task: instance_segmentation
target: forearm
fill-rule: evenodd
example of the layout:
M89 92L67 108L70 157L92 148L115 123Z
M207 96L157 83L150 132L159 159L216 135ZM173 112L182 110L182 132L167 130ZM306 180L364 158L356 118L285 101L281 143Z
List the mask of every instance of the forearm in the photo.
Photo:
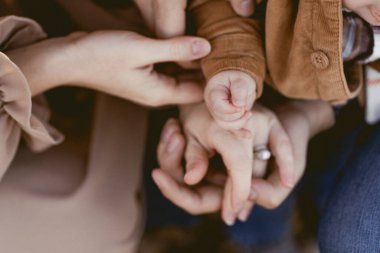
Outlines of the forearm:
M70 37L64 37L60 38L57 38L45 40L25 47L5 52L5 53L21 70L28 81L32 95L35 96L60 85L67 84L75 81L76 73L79 69L76 63L76 56L72 51L71 41Z

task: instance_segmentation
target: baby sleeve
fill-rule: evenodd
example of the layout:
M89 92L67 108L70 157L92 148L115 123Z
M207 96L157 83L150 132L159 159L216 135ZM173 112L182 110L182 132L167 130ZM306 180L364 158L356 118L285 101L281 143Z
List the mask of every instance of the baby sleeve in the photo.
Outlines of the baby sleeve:
M248 74L256 81L258 98L262 93L263 85L263 81L265 77L266 69L261 28L258 20L251 18L241 17L236 14L227 0L192 0L189 7L195 21L197 30L197 35L205 38L209 40L213 49L210 54L204 58L201 62L203 72L207 79L222 71L229 70L237 70L242 71Z
M30 149L37 152L42 151L53 145L60 143L64 137L55 129L47 124L50 114L43 97L32 98L28 83L25 77L21 71L3 52L30 44L46 37L39 25L30 19L12 16L9 16L0 18L0 108L0 180L12 161L17 151L21 139L23 139Z

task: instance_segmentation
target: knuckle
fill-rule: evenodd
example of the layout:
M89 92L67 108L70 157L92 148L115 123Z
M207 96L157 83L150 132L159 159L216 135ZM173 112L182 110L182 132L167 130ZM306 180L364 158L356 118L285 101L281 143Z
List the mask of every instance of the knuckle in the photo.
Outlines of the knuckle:
M232 85L232 87L231 87L234 91L239 92L243 92L247 91L248 87L248 84L243 80L245 79L237 79Z

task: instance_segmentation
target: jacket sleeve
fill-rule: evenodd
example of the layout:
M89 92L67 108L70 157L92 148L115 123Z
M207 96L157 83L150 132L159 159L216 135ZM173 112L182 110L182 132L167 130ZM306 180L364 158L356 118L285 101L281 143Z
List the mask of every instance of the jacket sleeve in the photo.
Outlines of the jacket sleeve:
M241 17L234 12L229 2L225 0L192 0L189 7L195 21L197 29L197 35L205 38L209 40L212 46L212 50L210 54L201 61L202 69L207 79L220 72L226 70L237 70L242 71L248 74L256 81L257 87L257 96L261 95L263 87L263 81L265 77L266 69L262 37L259 21L251 18Z
M18 67L8 58L4 52L33 43L44 38L45 34L37 23L28 19L12 16L0 18L0 46L1 50L0 55L0 180L12 161L16 153L21 139L23 139L28 146L33 151L42 151L51 146L62 142L63 136L56 130L47 124L50 114L43 97L32 98L28 83L25 77Z

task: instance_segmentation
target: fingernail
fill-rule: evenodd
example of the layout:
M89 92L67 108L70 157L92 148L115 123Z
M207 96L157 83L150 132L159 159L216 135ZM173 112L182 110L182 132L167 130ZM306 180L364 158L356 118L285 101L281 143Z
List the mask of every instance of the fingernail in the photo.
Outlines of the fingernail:
M171 152L175 151L178 146L180 141L179 140L176 136L173 136L169 141L168 145L167 146L167 152L169 153L173 153Z
M207 54L210 50L210 46L208 42L202 41L197 40L199 41L194 41L192 44L192 53L195 55L200 55Z
M175 131L175 128L171 127L168 126L173 124L171 123L174 122L174 119L169 119L166 124L163 131L162 130L161 139L162 141L167 142L172 135Z
M236 218L234 214L230 213L226 215L228 216L226 218L225 216L225 221L226 225L231 226L233 226L235 224L236 220Z
M250 213L245 210L243 210L243 211L239 213L238 218L241 222L246 222L248 220L249 216Z
M193 184L193 175L192 175L194 170L192 169L191 169L187 171L184 177L184 181L188 184L191 184L189 185Z
M252 0L242 0L240 4L240 6L241 10L242 10L247 13L250 12L253 7L253 5Z

